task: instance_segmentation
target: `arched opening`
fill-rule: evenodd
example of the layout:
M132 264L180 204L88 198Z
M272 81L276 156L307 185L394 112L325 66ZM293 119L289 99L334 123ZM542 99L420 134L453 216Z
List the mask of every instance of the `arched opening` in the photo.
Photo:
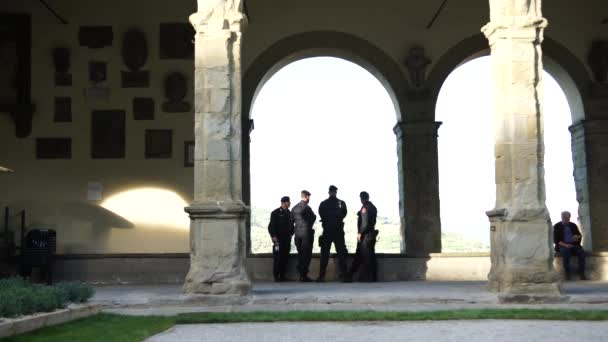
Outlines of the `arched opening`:
M454 70L442 85L437 101L436 118L443 123L438 140L441 213L443 233L442 244L444 252L468 252L489 251L489 225L485 211L494 207L495 197L494 164L494 135L492 109L491 58L487 56L470 60ZM546 203L553 222L559 221L561 212L565 210L578 213L578 205L573 174L573 161L569 128L573 121L582 119L582 110L577 108L581 102L570 79L558 68L556 63L548 62L543 75L544 101L543 105L544 125ZM551 71L556 73L555 79Z
M393 94L368 69L344 59L332 57L287 59L271 69L258 87L250 115L255 127L250 136L249 155L251 220L250 243L252 253L268 253L272 250L267 228L270 212L279 206L281 196L290 196L293 206L299 201L300 190L306 189L312 193L311 206L316 213L321 201L327 198L328 185L338 186L338 197L347 202L348 214L344 224L348 251L354 252L356 241L356 213L360 207L359 191L368 191L379 210L378 227L382 232L376 250L382 253L400 253L402 241L399 205L398 160L393 129L398 117ZM315 226L317 236L323 231L318 221ZM316 243L314 251L319 252Z

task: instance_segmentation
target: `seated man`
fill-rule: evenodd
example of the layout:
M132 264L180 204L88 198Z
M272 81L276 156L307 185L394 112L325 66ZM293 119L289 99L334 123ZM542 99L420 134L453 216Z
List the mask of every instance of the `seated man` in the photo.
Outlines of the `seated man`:
M560 253L563 259L563 265L567 280L570 280L570 258L572 255L576 255L578 260L578 271L581 280L586 280L585 273L585 253L581 245L581 234L576 224L570 222L571 215L569 211L564 211L561 214L562 221L554 225L554 236L555 250Z

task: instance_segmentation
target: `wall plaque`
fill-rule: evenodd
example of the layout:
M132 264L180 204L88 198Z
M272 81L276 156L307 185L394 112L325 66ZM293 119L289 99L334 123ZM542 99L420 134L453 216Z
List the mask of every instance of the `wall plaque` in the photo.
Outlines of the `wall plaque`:
M72 122L71 97L55 97L54 114L54 122Z
M71 138L36 138L36 159L71 159Z
M149 129L145 131L145 158L147 159L172 158L172 130L168 129Z
M125 112L121 110L97 110L92 113L91 157L96 159L111 158L125 158L125 144L126 140L125 123Z
M110 46L112 46L113 36L113 31L111 26L81 26L79 32L78 36L80 45L95 49Z

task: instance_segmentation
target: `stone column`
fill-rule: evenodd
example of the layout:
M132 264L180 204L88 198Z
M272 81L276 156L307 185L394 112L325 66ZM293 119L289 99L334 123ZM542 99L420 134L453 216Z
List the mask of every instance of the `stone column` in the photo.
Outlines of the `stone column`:
M496 208L488 213L491 223L491 255L492 267L489 276L490 288L502 294L501 299L524 298L528 300L535 298L560 295L560 284L553 268L552 228L548 211L545 204L543 125L542 116L542 59L541 44L547 21L542 17L540 0L490 0L491 22L482 29L490 44L493 69L495 141L496 193Z
M195 179L194 203L185 209L191 217L190 237L191 251L191 265L183 288L186 293L247 295L251 285L245 269L246 245L246 220L249 210L242 200L242 175L241 140L242 136L241 107L241 80L240 57L242 26L246 19L242 13L241 4L238 0L209 0L199 2L199 12L191 15L190 20L196 30L195 47Z
M405 253L412 256L425 256L431 253L441 253L441 229L439 205L439 186L438 165L437 132L441 123L432 121L421 121L419 122L406 122L398 123L394 129L397 136L398 144L400 179L400 191L402 224L404 227Z
M579 206L579 214L584 235L583 244L586 251L603 252L608 251L608 211L606 211L608 204L608 159L604 156L608 155L608 119L593 119L582 121L570 127L572 135L572 148L574 160L574 175Z

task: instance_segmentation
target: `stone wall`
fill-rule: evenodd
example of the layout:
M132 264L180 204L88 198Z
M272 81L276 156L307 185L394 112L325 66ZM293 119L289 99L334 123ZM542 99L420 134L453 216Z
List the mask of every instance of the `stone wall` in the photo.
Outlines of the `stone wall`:
M69 258L57 260L55 270L56 280L77 281L100 284L182 284L188 270L190 257L186 254L168 256L154 255L135 257L120 256ZM486 254L481 253L461 256L431 255L427 258L418 258L385 256L379 255L379 280L384 281L409 281L418 280L441 281L486 281L490 268L490 257ZM272 258L267 255L247 258L247 269L252 280L258 282L272 281ZM604 253L587 256L587 273L590 279L608 281L608 256ZM327 280L335 280L335 261L332 256L328 265ZM316 255L312 260L310 273L313 277L318 274L319 259ZM554 260L554 266L558 272L562 273L562 259L557 256ZM294 272L289 276L296 279L295 269L296 257L291 256L290 261L290 269ZM572 269L576 271L576 258L572 258Z
M14 173L0 175L0 207L9 206L13 215L26 209L28 226L49 227L58 231L58 254L87 253L162 253L188 251L188 219L182 208L192 201L193 187L193 167L184 167L184 142L193 140L193 59L161 58L160 27L161 23L180 23L193 32L187 17L196 10L195 0L173 0L170 6L158 1L94 1L60 0L49 4L69 23L63 24L39 2L6 1L0 2L0 12L30 14L32 26L31 57L31 98L35 108L31 135L17 139L13 121L8 114L0 113L0 164L12 168ZM123 158L100 159L91 157L92 112L97 110L121 110L125 116L125 149ZM125 32L132 28L140 29L147 43L147 59L141 69L149 74L148 87L122 87L122 73L129 70L122 58L122 48ZM163 85L167 75L177 71L186 77L187 90L184 102L190 103L190 109L180 113L169 113L162 108L166 99ZM172 129L170 155L160 159L147 158L145 151L146 130ZM71 157L64 159L37 159L37 138L71 138ZM108 25L114 34L110 45L99 49L80 45L79 32L83 26ZM56 86L53 48L66 47L70 53L71 86ZM111 197L132 190L143 190L151 188L167 190L158 196L146 192L118 204L120 210L113 208L124 220L98 207ZM137 120L133 108L134 98L147 98L153 101L154 120ZM71 102L71 122L55 122L55 98L69 98ZM93 87L89 74L89 62L106 62L106 80ZM100 197L91 200L87 193L91 181L101 186ZM12 216L10 224L13 231L19 227L19 216ZM174 211L157 215L164 207ZM98 90L97 95L91 93L91 89Z

